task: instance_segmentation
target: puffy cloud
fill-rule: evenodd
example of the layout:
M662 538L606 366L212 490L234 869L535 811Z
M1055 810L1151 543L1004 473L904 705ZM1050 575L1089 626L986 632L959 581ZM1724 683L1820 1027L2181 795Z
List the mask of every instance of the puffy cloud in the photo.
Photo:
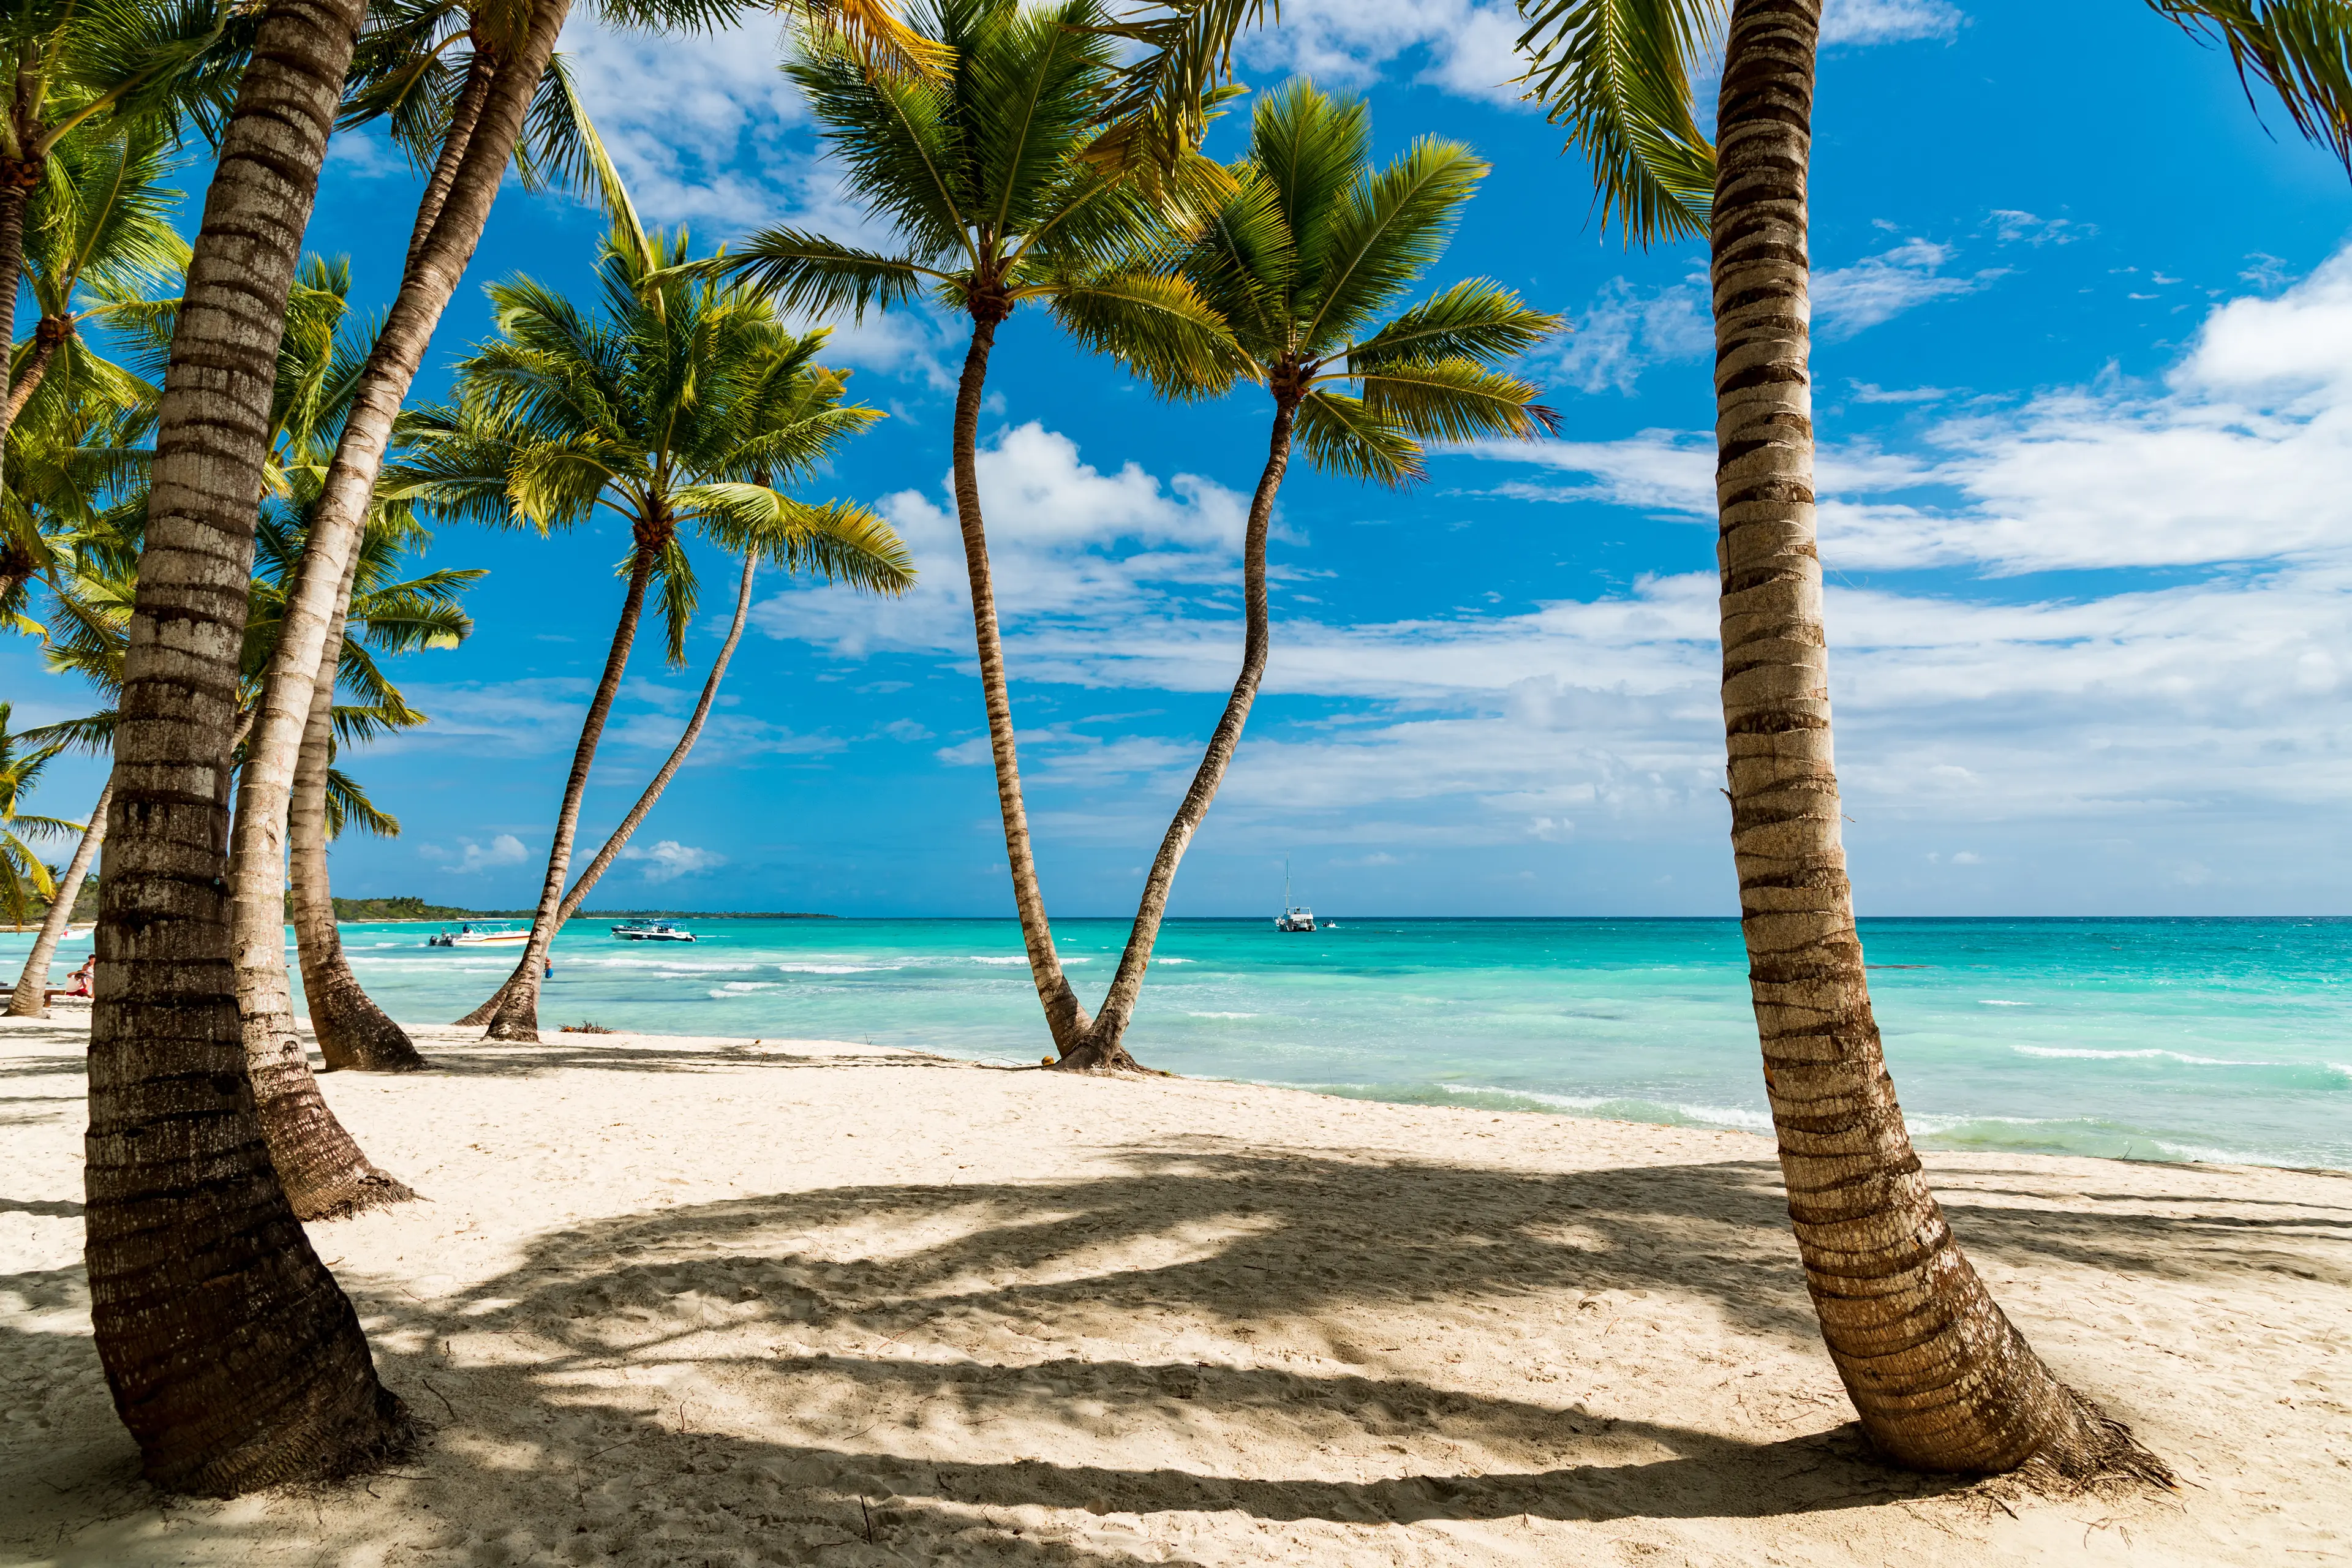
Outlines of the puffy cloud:
M528 851L521 840L510 834L499 834L486 846L469 838L460 838L457 854L434 844L420 846L418 853L453 874L472 874L494 868L521 863L526 859Z
M1869 45L1950 37L1966 22L1962 12L1944 0L1827 0L1822 13L1822 41L1829 45Z
M641 877L647 882L663 883L685 877L703 875L727 864L727 857L711 850L685 845L676 839L663 839L648 847L633 843L622 849L620 859L642 864Z
M1005 430L978 454L978 477L991 546L992 584L1003 620L1035 616L1089 624L1139 613L1176 589L1229 582L1245 520L1244 498L1208 479L1180 472L1164 484L1132 461L1108 474L1084 461L1072 439L1032 421ZM920 576L912 594L887 604L835 588L791 589L755 606L753 623L771 635L801 637L854 655L875 646L958 650L970 647L970 616L965 562L947 479L936 496L908 489L885 498L879 507L914 552Z

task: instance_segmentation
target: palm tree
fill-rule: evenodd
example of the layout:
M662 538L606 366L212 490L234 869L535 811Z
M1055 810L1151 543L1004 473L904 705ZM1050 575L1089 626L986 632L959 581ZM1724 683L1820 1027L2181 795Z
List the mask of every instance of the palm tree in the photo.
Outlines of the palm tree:
M26 204L23 270L39 316L32 340L18 346L1 426L13 429L28 399L54 375L69 382L95 376L100 395L129 405L147 391L93 353L81 338L81 325L93 318L100 322L177 279L187 264L187 247L172 222L182 195L170 182L176 173L166 127L152 120L108 120L85 124L57 145L51 173Z
M1089 156L1103 138L1097 116L1118 81L1116 46L1096 0L1066 0L1025 9L1018 0L928 0L912 25L952 53L954 66L943 81L872 75L843 47L815 42L787 64L846 172L847 187L895 233L903 248L888 255L786 227L764 231L723 262L793 310L822 313L907 304L927 290L972 322L953 420L953 486L969 578L978 657L1009 865L1031 973L1058 1051L1075 1051L1091 1022L1069 985L1054 946L1031 847L976 471L977 428L991 351L1000 326L1024 300L1058 300L1067 309L1121 320L1126 342L1150 341L1164 378L1218 386L1232 374L1225 328L1181 278L1103 270L1169 235L1163 198L1181 204L1215 187L1214 169L1188 155L1167 180L1139 180L1135 159Z
M246 1062L230 944L226 800L239 710L238 666L279 335L363 0L267 8L220 142L163 383L146 528L127 644L97 933L99 965L89 1059L86 1252L96 1343L116 1408L140 1448L144 1475L167 1489L218 1495L369 1469L403 1447L410 1428L404 1405L380 1384L354 1310L307 1240L274 1171Z
M340 745L424 721L383 676L367 649L394 653L457 647L473 629L457 599L483 572L444 569L394 581L406 553L423 549L430 535L402 508L379 506L355 555L354 591L331 624L337 657L322 661L330 684L311 710L297 770L289 825L293 913L306 1003L320 1053L329 1069L412 1070L425 1065L404 1031L373 1002L352 972L340 944L329 882L327 847L349 824L383 837L398 835L397 822L371 806L351 779L333 764ZM351 688L356 705L337 705L333 687L339 682ZM295 562L287 560L284 575L291 578Z
M27 209L51 176L51 160L68 138L103 121L143 137L159 131L173 138L189 111L209 122L236 85L252 25L235 0L193 0L164 6L136 0L22 0L0 20L0 68L9 89L0 110L0 343L14 344L16 303L23 268ZM19 400L0 395L0 444ZM0 374L0 395L6 394L5 374Z
M1826 1343L1871 1437L1896 1463L1932 1472L2000 1472L2031 1463L2079 1478L2115 1468L2160 1478L2164 1468L2049 1370L1997 1305L1950 1233L1908 1138L1872 1011L1840 832L1814 505L1809 342L1807 189L1820 0L1736 0L1728 6L1715 146L1709 146L1691 106L1688 61L1715 37L1727 12L1720 0L1528 0L1531 87L1591 160L1603 214L1641 242L1705 234L1711 239L1716 325L1723 681L1732 837L1768 1091L1798 1245ZM2238 65L2279 89L2299 125L2349 160L2347 18L2336 0L2150 0L2157 11L2224 39Z
M689 754L703 728L748 619L757 554L744 555L733 615L726 636L708 674L696 706L671 752L640 793L639 797L562 898L554 922L557 931L578 913L589 893L618 858ZM462 1025L486 1025L506 1004L529 970L521 963L490 998L458 1022Z
M1178 865L1221 784L1260 685L1269 645L1265 550L1272 511L1297 437L1316 468L1394 487L1423 477L1421 441L1529 437L1557 426L1529 384L1492 369L1558 331L1561 318L1529 309L1516 295L1486 279L1469 279L1398 311L1397 300L1436 260L1487 166L1463 145L1425 137L1383 170L1367 163L1370 119L1362 102L1334 100L1301 80L1258 102L1248 157L1230 169L1230 192L1168 267L1215 310L1234 336L1238 374L1266 388L1275 407L1267 457L1251 502L1244 543L1245 656L1231 697L1150 870L1120 964L1088 1032L1063 1061L1071 1068L1129 1065L1120 1040L1132 1016ZM1105 312L1093 294L1056 300L1057 312L1084 342L1116 353L1173 396L1203 391L1181 363L1166 376L1150 338L1130 342L1124 308Z
M671 664L679 664L698 588L684 542L688 529L733 553L751 553L878 593L903 593L914 577L904 546L885 522L855 503L803 503L775 487L807 475L880 413L841 399L847 374L814 363L825 331L794 332L751 289L687 277L688 239L617 230L601 252L605 311L598 320L544 286L521 278L491 288L501 334L459 364L455 404L418 412L403 428L412 453L387 480L391 493L443 514L494 525L569 529L605 508L631 529L624 600L601 679L586 714L558 816L530 940L507 1000L488 1021L491 1037L536 1039L538 983L555 931L588 773L627 661L647 592L659 592Z
M120 404L92 384L106 377L79 376L60 385L14 431L17 460L7 467L0 500L0 525L37 543L58 606L47 626L36 623L52 667L81 672L110 698L120 685L119 630L102 657L87 665L66 651L83 629L77 588L85 572L97 572L127 584L135 570L137 522L144 509L147 453L142 447L152 419L152 395ZM112 789L103 786L16 982L6 1013L16 1017L40 1016L51 962L101 843ZM111 748L111 711L95 719L43 727L41 743ZM121 379L142 394L152 392L127 376Z
M5 910L13 927L21 931L26 914L37 901L54 902L58 883L27 838L55 837L83 832L82 825L25 812L22 806L58 749L54 744L22 752L20 739L8 731L13 705L0 700L0 910ZM34 997L36 1014L41 999L37 991Z

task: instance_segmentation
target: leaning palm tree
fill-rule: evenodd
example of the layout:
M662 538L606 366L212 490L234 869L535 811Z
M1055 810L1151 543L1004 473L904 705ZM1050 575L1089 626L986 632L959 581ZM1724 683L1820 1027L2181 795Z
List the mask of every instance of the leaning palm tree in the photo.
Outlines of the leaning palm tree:
M1703 235L1710 239L1715 308L1724 707L1734 850L1766 1082L1798 1246L1827 1346L1870 1436L1895 1462L1931 1472L1999 1472L2031 1463L2075 1477L2118 1469L2161 1477L2164 1468L2051 1371L2001 1311L1951 1235L1911 1143L1882 1053L1847 878L1832 755L1822 573L1816 542L1809 353L1808 174L1821 0L1525 0L1532 89L1591 161L1602 214L1641 242ZM2240 67L2279 89L2300 127L2351 159L2352 54L2341 0L2150 0L2157 11L2222 37ZM1720 37L1723 68L1715 144L1708 144L1691 101L1689 61Z
M1258 102L1248 156L1229 169L1230 189L1192 241L1166 263L1228 326L1239 376L1266 388L1274 406L1268 453L1251 502L1244 540L1244 657L1234 690L1148 874L1129 937L1102 1005L1064 1066L1129 1066L1123 1046L1179 863L1224 776L1260 685L1269 648L1266 546L1272 512L1296 440L1317 468L1394 487L1423 477L1422 442L1530 437L1557 426L1531 384L1493 368L1556 332L1562 321L1486 279L1469 279L1400 310L1398 300L1436 261L1487 166L1462 144L1425 137L1382 170L1368 163L1369 114L1361 101L1335 101L1301 80ZM1056 300L1056 312L1081 341L1115 354L1172 396L1203 393L1188 363L1157 358L1158 333L1132 331L1133 309L1120 294L1084 292Z
M403 427L411 453L387 479L388 493L441 514L498 526L568 529L605 509L628 523L633 544L621 567L625 593L602 677L584 720L553 831L539 906L517 979L488 1025L491 1037L536 1039L538 983L555 933L585 784L650 591L660 597L670 663L680 663L698 588L685 543L689 531L725 549L884 594L903 593L914 577L903 543L881 519L856 503L800 501L776 487L805 477L882 415L842 399L847 374L815 364L825 331L794 331L751 289L687 277L688 238L616 229L599 259L605 305L601 320L528 278L491 288L501 333L458 365L456 402L415 414Z
M58 750L54 744L26 750L17 736L9 733L12 705L0 700L0 908L15 929L21 930L26 916L36 905L55 900L58 882L30 840L58 837L83 832L82 825L26 812L22 807Z
M8 466L0 496L0 526L39 542L52 602L39 628L51 668L82 674L110 700L120 685L119 628L110 628L109 647L86 665L67 650L81 647L86 631L81 587L89 574L128 584L135 572L137 524L144 508L147 453L143 445L153 416L152 395L117 405L85 375L66 387L54 384L44 405L19 423L13 433L16 460ZM7 1012L12 1016L38 1016L52 959L103 839L111 781L102 788L19 975ZM43 727L44 743L79 745L103 753L111 746L111 713L103 719Z
M1104 136L1097 116L1118 81L1118 47L1097 0L1060 0L1032 7L1014 0L930 0L913 14L913 26L952 53L954 64L943 81L872 75L843 47L814 43L787 63L846 174L849 192L893 230L902 248L881 253L787 227L761 232L724 262L793 310L821 313L907 305L927 293L972 323L953 417L953 488L969 577L975 638L1010 872L1030 968L1057 1050L1076 1051L1091 1023L1062 971L1039 887L1024 804L976 468L977 429L990 355L1000 327L1023 301L1062 301L1068 310L1118 314L1129 342L1150 338L1152 357L1168 377L1213 386L1232 374L1225 327L1181 278L1103 270L1171 235L1170 205L1195 202L1216 187L1216 170L1188 152L1168 179L1143 180L1132 157L1089 158Z

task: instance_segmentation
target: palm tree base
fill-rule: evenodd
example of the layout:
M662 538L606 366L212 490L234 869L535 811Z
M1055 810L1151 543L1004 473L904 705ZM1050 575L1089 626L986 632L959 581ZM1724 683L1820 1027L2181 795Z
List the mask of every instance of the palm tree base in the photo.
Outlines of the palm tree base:
M1108 1045L1082 1041L1048 1065L1051 1070L1157 1077L1166 1077L1173 1075L1145 1068L1136 1061L1121 1044L1114 1043Z

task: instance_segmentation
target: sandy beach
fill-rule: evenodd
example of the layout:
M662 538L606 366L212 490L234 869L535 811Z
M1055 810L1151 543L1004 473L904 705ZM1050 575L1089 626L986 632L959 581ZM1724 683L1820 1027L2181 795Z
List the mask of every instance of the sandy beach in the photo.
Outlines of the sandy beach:
M1986 1154L1930 1156L1958 1233L2039 1349L2179 1470L2177 1494L2056 1500L1894 1474L1872 1463L1816 1337L1788 1237L1769 1142L1734 1133L1360 1101L1214 1081L1099 1081L826 1042L552 1035L541 1047L484 1047L467 1030L418 1031L438 1071L410 1077L327 1076L325 1093L373 1157L425 1200L311 1229L367 1325L383 1375L433 1430L412 1460L363 1484L268 1492L226 1503L165 1500L142 1484L91 1348L80 1262L83 1013L0 1026L0 1562L79 1564L1394 1563L2352 1563L2352 1174Z

